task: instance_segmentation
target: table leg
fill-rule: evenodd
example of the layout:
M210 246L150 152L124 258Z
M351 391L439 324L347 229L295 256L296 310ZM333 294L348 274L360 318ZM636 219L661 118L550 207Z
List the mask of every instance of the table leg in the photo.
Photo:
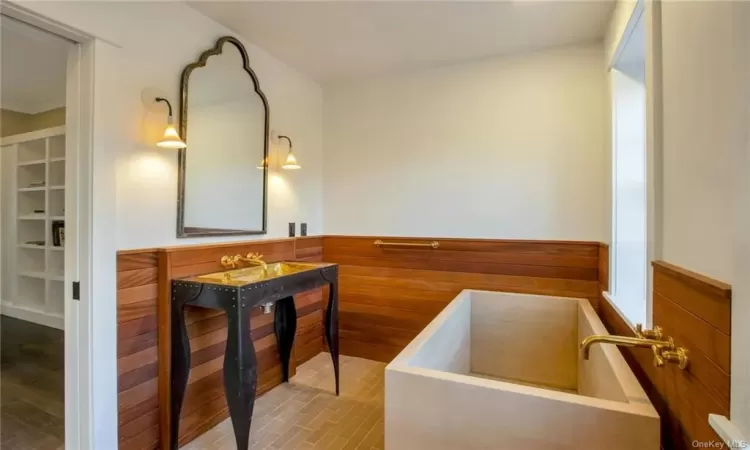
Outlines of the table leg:
M188 380L191 362L190 357L191 353L184 315L184 303L173 302L171 310L171 378L170 435L171 443L170 448L173 450L178 450L179 428L179 423L180 415Z
M296 330L297 321L296 310L293 297L289 296L277 301L275 305L275 311L274 326L278 349L280 355L282 371L282 382L289 382L290 361Z
M238 450L247 450L249 445L249 437L257 383L257 363L254 345L251 338L250 319L250 310L237 303L226 309L228 321L228 332L223 371L226 397Z
M339 396L339 340L338 317L338 281L332 281L329 287L329 299L325 319L325 333L328 346L332 359L334 368L336 395Z

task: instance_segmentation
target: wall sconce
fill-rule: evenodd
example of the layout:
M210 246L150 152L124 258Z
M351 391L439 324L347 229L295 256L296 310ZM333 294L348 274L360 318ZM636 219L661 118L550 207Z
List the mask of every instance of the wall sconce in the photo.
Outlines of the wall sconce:
M278 140L285 139L289 142L289 151L285 162L282 166L283 169L292 170L302 169L293 153L292 144L291 140L288 136L280 135Z
M167 125L162 139L156 145L162 148L179 149L183 149L187 147L187 145L180 137L174 126L174 118L171 103L165 98L161 97L157 97L153 100L156 102L166 102L168 109Z

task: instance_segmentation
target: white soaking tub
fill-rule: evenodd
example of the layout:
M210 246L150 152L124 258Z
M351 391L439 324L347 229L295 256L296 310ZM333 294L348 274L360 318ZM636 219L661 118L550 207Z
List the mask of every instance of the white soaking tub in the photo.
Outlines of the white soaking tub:
M591 334L609 334L587 300L531 295L464 290L387 366L385 377L385 450L551 449L580 450L659 450L659 417L617 348L609 344L592 345L589 360L584 362L579 355L578 343Z

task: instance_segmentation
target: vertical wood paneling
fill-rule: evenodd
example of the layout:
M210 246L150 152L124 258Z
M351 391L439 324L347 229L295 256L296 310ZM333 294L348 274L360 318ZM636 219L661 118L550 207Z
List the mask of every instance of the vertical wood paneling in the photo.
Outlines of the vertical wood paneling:
M670 364L662 368L654 368L651 352L640 349L620 349L662 418L662 445L665 450L694 448L693 441L721 441L708 424L707 417L710 412L728 416L729 409L730 375L729 369L730 347L731 286L661 261L652 263L654 273L653 298L653 323L663 328L666 335L673 337L677 345L689 349L690 365L685 372ZM633 335L633 331L606 300L600 306L600 316L611 333L623 335ZM607 265L607 253L601 252L601 265Z
M323 260L340 264L340 346L343 354L388 362L430 322L440 310L463 289L478 289L586 298L596 306L599 301L599 243L590 242L526 241L467 239L437 239L441 243L439 249L394 247L381 248L372 244L377 237L324 236L323 241ZM426 237L407 238L381 238L388 241L403 242L428 242L436 239Z

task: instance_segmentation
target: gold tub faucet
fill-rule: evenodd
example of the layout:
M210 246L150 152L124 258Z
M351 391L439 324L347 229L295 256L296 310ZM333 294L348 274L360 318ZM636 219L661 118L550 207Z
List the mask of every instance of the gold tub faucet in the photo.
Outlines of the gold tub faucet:
M681 369L685 369L688 363L687 350L681 347L676 348L673 338L669 337L664 338L661 327L656 327L652 330L643 330L639 323L636 327L636 337L621 336L613 335L593 335L586 338L582 341L580 347L582 359L588 360L591 345L598 343L605 343L614 344L619 346L651 348L654 355L654 365L657 367L663 367L666 362L678 364Z

